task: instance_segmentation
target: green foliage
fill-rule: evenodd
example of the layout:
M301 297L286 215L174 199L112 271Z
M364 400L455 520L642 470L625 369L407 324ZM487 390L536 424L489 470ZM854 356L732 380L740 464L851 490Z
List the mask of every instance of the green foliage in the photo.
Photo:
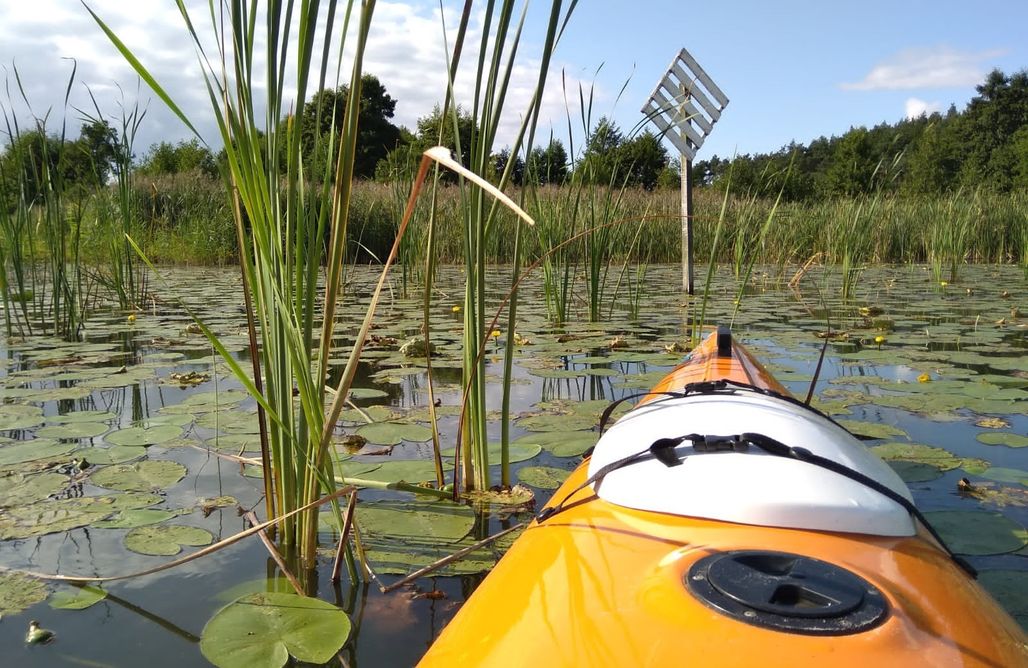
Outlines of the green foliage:
M164 141L152 145L137 167L138 173L147 176L170 175L197 171L212 179L218 177L218 170L213 153L195 138L188 141L180 141L176 144Z
M911 193L933 195L980 188L998 192L1028 189L1028 141L1024 132L1028 124L1028 70L1009 75L995 69L977 89L977 94L962 112L953 107L945 114L935 113L871 128L855 127L837 137L813 139L808 145L791 144L774 153L737 156L730 161L716 156L695 163L696 183L726 186L729 164L733 171L730 187L736 192L751 192L761 185L761 175L783 174L782 163L794 157L794 167L782 192L784 201L810 200L827 197L849 197L901 191Z

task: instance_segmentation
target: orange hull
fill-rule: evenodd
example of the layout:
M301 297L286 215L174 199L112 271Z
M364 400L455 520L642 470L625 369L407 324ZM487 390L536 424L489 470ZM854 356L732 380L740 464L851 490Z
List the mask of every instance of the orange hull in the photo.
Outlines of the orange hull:
M419 666L489 666L769 666L1028 666L1028 646L1022 629L925 534L895 538L754 526L637 510L607 503L588 488L574 493L562 512L529 527L445 629ZM698 600L684 585L693 564L713 553L751 549L807 555L845 568L878 588L889 606L886 618L871 629L846 635L806 635L769 629L731 619ZM718 357L716 337L711 337L653 391L673 390L695 381L728 378L780 391L784 389L742 347L734 346L731 358ZM553 503L568 496L586 480L586 461L553 496Z

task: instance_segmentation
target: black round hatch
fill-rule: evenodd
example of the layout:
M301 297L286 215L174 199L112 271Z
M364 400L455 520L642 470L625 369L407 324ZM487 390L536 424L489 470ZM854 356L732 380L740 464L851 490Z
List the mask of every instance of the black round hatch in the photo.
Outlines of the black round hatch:
M793 633L823 635L843 635L865 631L876 626L885 619L888 607L883 595L875 586L848 570L824 561L795 554L769 551L746 550L711 554L696 562L688 572L686 583L691 593L708 605L731 618L757 626Z

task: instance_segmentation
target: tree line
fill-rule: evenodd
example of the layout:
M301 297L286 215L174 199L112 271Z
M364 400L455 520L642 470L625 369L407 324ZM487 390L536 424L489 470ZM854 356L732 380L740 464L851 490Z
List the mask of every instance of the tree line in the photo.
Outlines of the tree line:
M932 113L890 124L883 123L870 128L854 127L837 137L820 137L807 144L792 143L773 153L736 156L731 160L715 157L694 163L692 175L699 183L730 188L734 191L782 193L784 199L794 201L831 197L850 197L878 192L895 192L936 196L964 189L983 189L999 193L1028 190L1028 71L1023 70L1009 76L996 69L988 75L964 110L959 111L952 104L946 113Z
M962 188L983 188L998 192L1028 189L1028 70L1009 75L995 69L976 90L977 94L962 112L955 108L872 128L854 127L837 137L820 137L807 144L791 143L776 152L699 160L692 165L693 183L740 192L782 194L785 200L798 201L827 197L850 197L882 191L940 195ZM572 156L560 140L552 137L520 156L505 149L490 158L494 179L506 171L512 184L560 185L569 182L650 189L679 184L679 164L669 156L659 137L648 131L626 134L606 116L591 127L580 155ZM127 149L115 129L106 120L88 119L74 141L50 134L41 125L23 132L8 132L8 143L0 157L0 197L9 205L18 196L35 197L43 179L60 179L65 187L87 190L104 184L116 173ZM478 130L469 112L459 107L446 114L437 106L411 129L393 124L396 101L374 75L364 75L361 90L354 178L390 180L410 174L422 150L440 143L454 149L471 146ZM333 177L325 171L346 117L347 86L318 91L302 108L299 117L285 116L276 126L276 159L286 161L285 138L297 126L307 173L316 181ZM195 172L217 179L225 150L215 153L195 139L188 141L156 143L132 162L137 173L150 176Z

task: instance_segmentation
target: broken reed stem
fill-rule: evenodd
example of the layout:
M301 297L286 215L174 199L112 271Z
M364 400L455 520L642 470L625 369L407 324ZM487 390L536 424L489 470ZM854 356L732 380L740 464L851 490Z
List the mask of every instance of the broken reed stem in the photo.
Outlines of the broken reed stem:
M341 566L354 515L357 498L357 491L355 488L350 494L339 541L331 576L331 581L335 583L339 582Z
M514 531L525 527L527 523L521 522L500 532L438 560L410 574L398 581L389 585L383 589L383 593L388 593L406 585L448 564L458 560L475 550L485 546Z
M268 551L275 562L279 569L291 584L298 595L305 596L305 591L300 583L288 568L282 556L272 543L268 537L266 531L260 530L257 535ZM242 516L253 526L257 526L259 521L255 513L251 509Z
M385 593L386 589L375 573L368 560L364 549L358 524L354 523L352 528L354 539L354 544L362 567L370 578L377 586L382 593Z
M72 576L41 573L19 569L15 569L0 565L0 571L18 572L38 579L69 582L102 582L129 579L149 575L176 567L185 564L218 551L254 534L273 526L281 520L324 504L345 494L349 494L354 488L350 486L346 486L332 493L294 510L284 515L262 523L220 541L179 559L138 572L129 574L103 577L99 576Z

